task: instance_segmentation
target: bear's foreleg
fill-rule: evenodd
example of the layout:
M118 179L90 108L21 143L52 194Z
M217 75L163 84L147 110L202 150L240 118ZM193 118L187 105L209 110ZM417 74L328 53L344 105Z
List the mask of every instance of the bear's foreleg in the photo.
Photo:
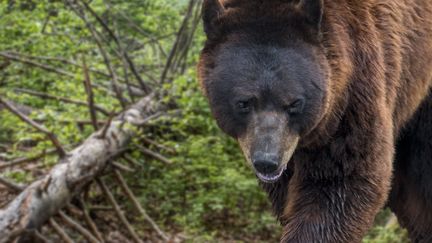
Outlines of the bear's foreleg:
M290 189L294 192L288 194L294 197L289 200L285 213L285 219L284 234L281 242L288 243L351 243L360 242L362 238L371 225L376 214L383 204L386 192L382 191L380 179L373 179L358 175L353 175L352 177L330 181L303 182L302 185L295 185L296 189Z
M396 148L395 165L392 189L390 195L388 204L393 211L398 217L399 223L408 230L412 242L419 243L428 243L432 242L432 128L432 88L429 95L423 102L415 114L400 133Z
M359 242L371 226L376 215L385 203L390 187L394 149L391 123L377 116L366 121L370 122L362 127L358 127L354 124L348 123L353 119L346 119L342 125L344 129L327 145L315 150L299 151L293 159L295 166L294 173L288 185L288 195L283 214L281 218L285 230L281 242L288 243L354 243Z

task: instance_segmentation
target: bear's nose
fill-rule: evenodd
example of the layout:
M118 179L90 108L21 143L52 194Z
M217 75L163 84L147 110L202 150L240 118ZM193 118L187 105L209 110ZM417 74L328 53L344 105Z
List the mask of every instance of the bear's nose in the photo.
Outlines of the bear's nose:
M277 156L275 155L264 153L256 153L253 159L253 165L257 172L261 173L262 174L267 175L275 173L278 169L279 165L277 161Z

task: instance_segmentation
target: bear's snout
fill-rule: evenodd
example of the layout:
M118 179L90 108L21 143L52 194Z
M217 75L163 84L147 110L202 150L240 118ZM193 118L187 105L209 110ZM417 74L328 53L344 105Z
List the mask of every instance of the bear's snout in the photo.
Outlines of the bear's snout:
M275 154L269 153L257 152L253 155L252 159L253 165L256 171L262 174L267 175L273 174L277 171L279 167L278 156Z

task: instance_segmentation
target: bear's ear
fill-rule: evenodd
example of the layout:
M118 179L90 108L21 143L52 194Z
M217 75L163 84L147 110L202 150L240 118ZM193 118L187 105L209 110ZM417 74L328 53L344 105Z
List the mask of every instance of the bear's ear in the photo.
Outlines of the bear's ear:
M297 8L300 12L306 19L307 23L313 27L316 31L320 32L322 19L323 17L324 11L323 0L299 0L298 5L297 3Z
M204 24L204 30L208 38L211 39L218 35L219 31L219 25L218 21L220 16L224 13L225 10L223 5L220 0L205 0L203 1L202 12L202 16Z

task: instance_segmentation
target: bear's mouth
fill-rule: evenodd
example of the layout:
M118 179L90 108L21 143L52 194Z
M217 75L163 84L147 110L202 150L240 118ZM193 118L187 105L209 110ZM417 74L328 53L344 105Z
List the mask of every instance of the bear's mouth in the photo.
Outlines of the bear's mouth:
M261 182L266 183L274 183L278 181L282 176L287 167L287 165L284 166L284 167L278 170L274 173L270 174L263 174L256 171L256 175Z
M290 161L291 160L297 146L299 139L299 137L295 137L290 144L289 150L288 148L283 155L282 160L282 161L286 161L280 166L279 165L279 169L274 172L270 174L265 174L261 173L256 170L254 170L258 179L264 183L269 183L269 184L277 182L280 179L287 168Z

